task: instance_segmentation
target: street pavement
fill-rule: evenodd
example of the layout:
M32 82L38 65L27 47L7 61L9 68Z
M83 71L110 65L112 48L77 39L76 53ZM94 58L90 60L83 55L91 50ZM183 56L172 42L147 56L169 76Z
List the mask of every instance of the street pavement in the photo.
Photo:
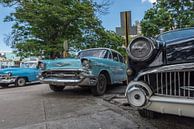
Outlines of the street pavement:
M77 87L67 87L64 92L58 93L53 92L49 89L48 85L40 84L31 85L24 87L12 87L4 89L0 89L0 129L135 129L139 127L133 120L123 116L121 111L112 105L105 101L100 97L93 97L91 94L89 89L85 89Z
M194 125L193 118L182 117L171 115L158 115L158 118L154 119L141 118L137 111L128 105L126 99L123 94L125 90L126 86L118 86L120 85L112 86L115 88L110 88L107 93L103 96L99 97L93 97L89 89L82 88L78 87L68 87L62 92L58 93L54 92L49 89L48 85L42 84L36 84L23 87L16 87L12 86L9 88L0 88L0 129L194 129Z

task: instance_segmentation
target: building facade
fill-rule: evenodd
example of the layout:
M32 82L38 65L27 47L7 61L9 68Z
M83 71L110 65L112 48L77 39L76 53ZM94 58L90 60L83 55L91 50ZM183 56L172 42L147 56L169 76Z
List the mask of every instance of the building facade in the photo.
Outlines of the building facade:
M129 29L129 35L133 36L137 36L135 35L141 34L141 29L140 24L137 20L136 25L132 25L131 15L131 11L127 11L127 18L128 24L127 22ZM121 27L116 27L116 33L121 36L124 36L125 34L125 12L122 12L121 11L120 16Z

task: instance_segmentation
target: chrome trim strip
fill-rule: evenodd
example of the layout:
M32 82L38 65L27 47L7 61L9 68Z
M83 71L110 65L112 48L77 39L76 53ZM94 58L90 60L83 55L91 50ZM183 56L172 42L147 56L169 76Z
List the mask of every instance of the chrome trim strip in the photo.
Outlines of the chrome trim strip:
M51 82L62 83L78 83L82 81L83 80L78 79L80 80L76 79L75 80L71 79L59 79L45 78L47 79L42 79L41 82L45 82L50 83L50 82L53 83Z
M170 95L172 95L172 75L170 71Z
M178 72L178 84L179 92L179 96L181 96L181 92L180 89L181 85L180 76L180 72Z
M190 86L190 72L188 72L188 86ZM188 97L190 97L190 90L188 90Z
M176 78L176 72L174 72L174 95L176 95L176 88L177 84L175 83L177 83ZM178 74L179 74L179 73L178 72ZM179 77L179 76L178 75L178 77Z
M194 105L194 99L180 98L167 97L153 96L152 97L151 96L149 100L152 102L157 102L170 103L183 104Z
M87 70L79 69L58 69L54 70L54 69L51 70L47 69L49 70L44 70L43 73L46 72L63 72L61 71L68 72L83 72Z
M169 42L173 42L175 43L171 43L167 46L180 44L182 43L192 41L194 40L194 38L192 38L186 37L190 39L181 39L181 41L173 41L175 40L171 41L167 41Z

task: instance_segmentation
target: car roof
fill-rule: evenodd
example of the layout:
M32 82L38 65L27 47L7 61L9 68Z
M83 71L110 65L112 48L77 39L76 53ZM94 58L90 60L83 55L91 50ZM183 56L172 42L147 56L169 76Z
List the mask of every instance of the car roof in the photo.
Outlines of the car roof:
M103 48L91 48L79 51L82 52L82 51L95 50L99 50L103 49L115 52L119 54L121 57L122 55L122 54L115 50L109 48L105 48L101 47Z

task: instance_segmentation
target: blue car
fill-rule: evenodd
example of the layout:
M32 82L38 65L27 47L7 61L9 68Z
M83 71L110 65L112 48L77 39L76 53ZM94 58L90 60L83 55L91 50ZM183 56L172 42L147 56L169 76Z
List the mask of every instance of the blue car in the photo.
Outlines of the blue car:
M77 85L82 87L87 86L91 87L91 90L94 95L102 95L104 94L106 90L108 85L119 83L126 83L127 79L127 68L122 55L118 52L114 50L106 48L92 48L94 49L89 49L79 52L77 58L70 58L62 59L50 60L44 61L45 65L45 70L43 70L40 76L40 81L43 83L49 84L51 90L56 91L62 91L65 87L66 86L77 86Z
M28 61L26 62L22 62L20 67L18 69L17 67L13 68L5 68L0 70L0 86L4 87L8 87L11 84L15 84L17 86L25 86L27 82L28 83L35 82L39 81L38 76L40 72L40 70L38 67L37 69L38 63L37 61Z

